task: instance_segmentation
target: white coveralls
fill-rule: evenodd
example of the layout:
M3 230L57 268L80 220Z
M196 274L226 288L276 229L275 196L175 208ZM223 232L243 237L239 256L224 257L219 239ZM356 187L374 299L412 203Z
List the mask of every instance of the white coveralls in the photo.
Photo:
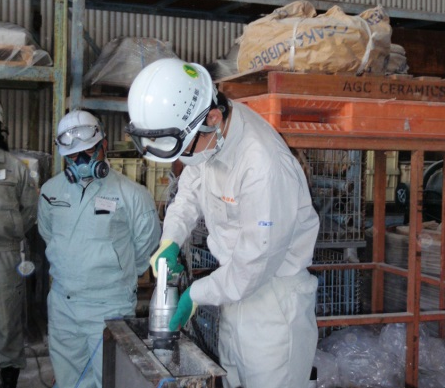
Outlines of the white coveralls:
M4 150L0 149L0 369L8 367L25 368L26 362L24 351L23 329L21 315L24 297L24 281L17 271L17 267L20 263L20 243L24 238L27 231L35 224L37 216L37 191L28 170L23 162Z
M163 239L170 239L182 245L196 225L196 221L203 215L209 232L207 243L212 254L218 259L220 267L210 275L194 282L191 287L190 297L199 305L221 305L221 312L219 327L219 348L220 364L229 372L223 386L250 388L304 388L308 385L318 337L315 312L317 278L306 271L311 262L319 227L319 219L313 207L306 179L302 169L279 134L261 117L240 103L233 103L231 123L222 150L206 163L185 167L180 178L174 203L169 206L164 222Z
M84 189L80 184L70 184L62 172L42 186L39 202L38 221L39 232L47 244L46 255L49 262L52 283L48 299L49 348L58 388L74 388L79 379L83 380L78 387L102 387L102 340L104 320L134 315L137 299L137 278L148 269L150 256L159 244L160 224L152 196L145 187L110 169L108 176L102 179L95 179Z

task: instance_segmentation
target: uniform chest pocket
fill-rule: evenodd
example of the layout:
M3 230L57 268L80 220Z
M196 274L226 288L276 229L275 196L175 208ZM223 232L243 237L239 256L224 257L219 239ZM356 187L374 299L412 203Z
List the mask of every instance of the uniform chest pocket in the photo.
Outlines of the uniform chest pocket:
M225 204L220 195L213 192L209 192L207 199L207 206L208 210L207 214L212 218L214 223L219 224L227 222L227 217L226 208Z
M70 207L60 206L50 206L50 213L52 229L52 235L59 235L70 236L73 231L74 219L72 211Z
M93 235L100 239L112 239L116 236L125 231L128 234L128 227L127 216L126 212L124 208L117 208L114 212L110 211L100 210L94 210L93 221L89 225L92 235Z
M238 203L234 202L226 202L225 204L227 219L228 223L232 224L233 225L239 225L240 213L240 207Z
M208 204L210 212L214 218L214 222L217 224L222 224L226 225L228 224L235 225L239 224L240 213L239 204L235 200L235 199L229 196L224 196L218 195L214 193L209 194Z
M9 210L14 209L17 205L17 197L16 191L17 181L12 180L8 179L6 180L0 180L0 194L1 198L0 203L0 209L4 209Z

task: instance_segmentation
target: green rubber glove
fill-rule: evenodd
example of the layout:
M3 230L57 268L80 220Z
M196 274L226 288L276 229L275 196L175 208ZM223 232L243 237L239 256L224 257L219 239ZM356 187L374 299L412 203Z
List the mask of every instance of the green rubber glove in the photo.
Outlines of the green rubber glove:
M179 246L171 240L162 240L160 246L150 259L150 263L154 276L157 277L158 273L158 262L159 258L165 258L166 260L169 271L169 277L173 274L182 272L184 269L183 265L179 264L177 260L178 255L180 250Z
M176 331L185 326L185 325L194 314L198 306L195 302L193 302L190 296L190 287L188 287L181 296L179 300L177 310L170 321L169 326L170 331Z

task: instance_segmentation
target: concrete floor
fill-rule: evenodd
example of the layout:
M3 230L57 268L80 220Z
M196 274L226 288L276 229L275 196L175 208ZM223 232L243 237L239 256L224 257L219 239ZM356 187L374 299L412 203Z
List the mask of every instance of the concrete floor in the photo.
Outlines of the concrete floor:
M40 357L36 358L27 358L27 367L20 372L17 388L47 388L52 387L53 381L53 372L51 364L49 357Z
M25 348L25 352L27 359L27 367L20 372L17 388L47 388L52 387L54 375L47 348L46 339L44 339L40 342L28 343Z
M32 305L27 307L24 316L24 320L25 352L27 364L26 368L20 371L17 388L52 388L54 375L49 355L47 336L47 327L46 312L42 307Z

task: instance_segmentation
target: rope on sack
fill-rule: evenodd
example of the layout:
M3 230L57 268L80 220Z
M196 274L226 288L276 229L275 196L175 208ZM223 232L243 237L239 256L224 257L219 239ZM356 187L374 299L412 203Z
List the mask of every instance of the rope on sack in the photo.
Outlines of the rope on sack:
M297 18L301 20L298 20L294 23L293 32L292 36L290 49L289 54L289 69L292 71L296 70L295 69L295 61L294 61L296 53L296 45L298 44L299 47L301 47L303 42L302 43L302 38L297 39L297 30L300 23L300 22L304 20L300 18Z
M368 33L369 39L366 48L365 52L362 59L361 64L357 70L356 74L357 76L362 75L364 71L369 60L369 59L371 52L375 47L374 42L374 38L376 33L372 33L372 32L368 24L364 19L359 16L352 16L355 18L359 20L361 24L365 26L364 30Z

